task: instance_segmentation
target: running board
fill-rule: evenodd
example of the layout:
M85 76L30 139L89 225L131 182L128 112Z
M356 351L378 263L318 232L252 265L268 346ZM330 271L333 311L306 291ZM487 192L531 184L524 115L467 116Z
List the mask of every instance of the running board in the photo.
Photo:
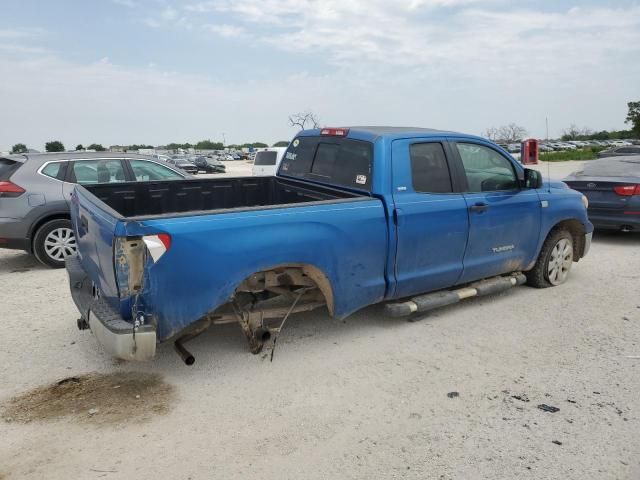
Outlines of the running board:
M463 288L430 293L418 296L404 302L386 304L385 309L387 314L393 317L399 317L408 316L414 313L427 311L444 306L456 303L463 299L491 294L501 292L522 284L526 282L526 278L524 274L520 273L515 273L508 276L497 276L473 283Z

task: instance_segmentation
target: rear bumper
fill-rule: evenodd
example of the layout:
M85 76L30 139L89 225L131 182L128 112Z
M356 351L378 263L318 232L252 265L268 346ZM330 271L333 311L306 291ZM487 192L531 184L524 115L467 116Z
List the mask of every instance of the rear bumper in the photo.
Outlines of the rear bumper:
M92 283L78 260L77 256L67 257L66 268L69 279L71 295L81 315L81 320L87 324L98 341L109 354L115 357L131 361L143 361L152 359L155 355L157 340L155 325L147 324L134 328L133 324L126 321L116 312L100 297L96 298L93 293Z
M594 211L588 211L589 219L597 229L609 229L620 230L625 228L631 231L640 231L640 214L636 212L636 209L632 209L633 213L626 213L621 210L615 210L608 212L602 210Z
M31 244L30 239L25 236L25 223L24 219L9 218L5 217L0 217L0 248L24 250L30 252L31 250Z

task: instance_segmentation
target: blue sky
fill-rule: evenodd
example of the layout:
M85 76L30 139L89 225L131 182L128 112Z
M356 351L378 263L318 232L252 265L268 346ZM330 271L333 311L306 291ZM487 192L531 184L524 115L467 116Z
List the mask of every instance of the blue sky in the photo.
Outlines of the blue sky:
M55 1L2 0L0 29L0 109L0 152L19 141L40 149L47 140L59 138L69 147L96 142L107 144L186 142L208 138L233 142L288 140L296 131L287 124L288 114L313 109L324 125L379 124L426 126L481 134L486 128L516 121L534 136L544 136L546 116L553 136L572 123L597 130L625 128L626 101L640 100L640 3L627 1L596 2L472 0L66 0Z

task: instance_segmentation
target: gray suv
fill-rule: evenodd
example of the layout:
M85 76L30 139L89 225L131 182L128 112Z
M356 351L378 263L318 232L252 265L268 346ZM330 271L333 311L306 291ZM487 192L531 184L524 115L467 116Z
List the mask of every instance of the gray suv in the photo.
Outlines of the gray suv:
M68 152L62 153L9 155L0 158L0 248L20 249L34 254L39 261L51 267L63 267L65 257L76 252L76 244L70 220L69 205L75 184L86 184L168 180L191 178L187 173L169 164L145 155L101 152Z

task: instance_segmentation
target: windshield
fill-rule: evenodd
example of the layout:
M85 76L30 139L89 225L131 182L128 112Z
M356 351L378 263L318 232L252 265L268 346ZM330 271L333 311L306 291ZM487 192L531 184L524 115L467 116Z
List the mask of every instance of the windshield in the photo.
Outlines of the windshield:
M254 165L275 165L277 158L277 152L273 151L261 151L256 154L255 158Z
M368 142L338 137L297 137L288 147L281 164L278 174L289 176L315 180L330 184L370 191L372 178L372 144Z

